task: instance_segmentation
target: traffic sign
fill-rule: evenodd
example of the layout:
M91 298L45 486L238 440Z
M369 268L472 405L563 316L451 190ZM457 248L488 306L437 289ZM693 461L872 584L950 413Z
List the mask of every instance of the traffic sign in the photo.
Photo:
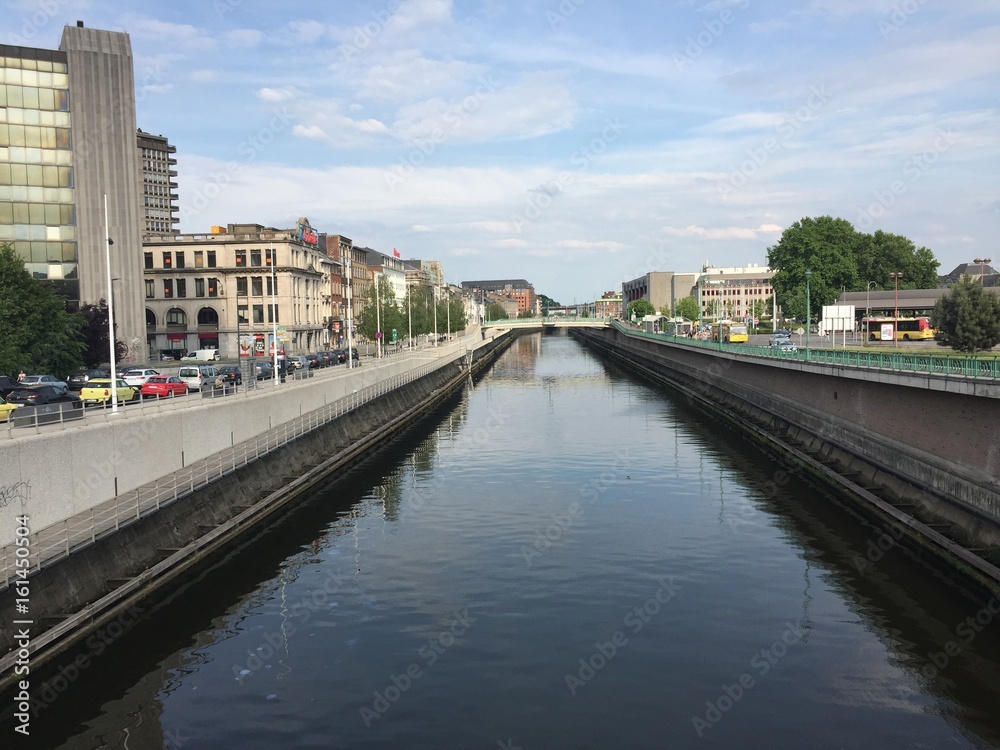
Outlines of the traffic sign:
M392 332L392 342L395 343L397 342L397 329L393 327Z
M376 339L381 339L382 337L382 333L381 331L377 331L375 335Z

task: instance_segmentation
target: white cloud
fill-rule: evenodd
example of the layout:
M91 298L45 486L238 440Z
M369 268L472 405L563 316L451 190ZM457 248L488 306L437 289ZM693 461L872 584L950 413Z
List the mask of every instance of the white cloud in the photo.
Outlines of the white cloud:
M316 126L305 126L298 124L291 129L293 134L299 137L311 139L325 139L327 136L325 132L320 128Z
M218 71L214 70L203 69L192 72L191 77L193 81L201 83L215 81L218 77Z
M297 96L295 90L291 88L280 88L278 89L265 87L257 90L256 93L257 97L263 101L271 103L278 103L288 101L293 99Z
M224 33L221 37L222 41L228 46L232 48L253 48L260 44L264 36L263 32L256 29L238 29Z
M289 27L296 43L310 45L320 39L327 34L328 28L326 24L322 22L314 20L295 20L289 22Z

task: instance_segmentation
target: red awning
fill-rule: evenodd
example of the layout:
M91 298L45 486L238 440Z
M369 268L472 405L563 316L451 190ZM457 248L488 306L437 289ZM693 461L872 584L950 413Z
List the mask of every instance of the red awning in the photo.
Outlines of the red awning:
M186 334L167 334L168 341L184 341L186 338Z

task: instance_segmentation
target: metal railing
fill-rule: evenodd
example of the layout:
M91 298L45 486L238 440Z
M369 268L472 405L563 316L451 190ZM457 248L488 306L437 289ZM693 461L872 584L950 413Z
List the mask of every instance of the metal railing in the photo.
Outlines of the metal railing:
M95 506L87 511L31 533L29 572L35 572L181 498L229 474L259 458L385 394L465 357L470 349L464 342L453 342L451 353L398 374L382 379L321 407L272 428L256 436ZM0 590L9 585L15 574L16 544L12 543L0 549ZM194 399L193 404L203 405L201 399ZM399 362L398 356L389 361Z
M1000 380L1000 357L993 355L979 357L949 353L939 355L898 352L866 351L839 349L798 348L793 351L743 344L731 344L699 340L662 333L650 333L632 327L619 321L613 321L613 327L626 334L662 342L741 355L746 355L786 361L797 361L836 366L840 368L873 369L910 374L924 374L994 381Z

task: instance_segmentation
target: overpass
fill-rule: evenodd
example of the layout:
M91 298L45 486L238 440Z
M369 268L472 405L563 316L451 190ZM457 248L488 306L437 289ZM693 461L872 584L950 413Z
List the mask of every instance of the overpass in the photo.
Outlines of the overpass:
M586 318L551 316L553 317L540 318L510 319L494 321L488 321L483 324L483 328L496 329L525 330L538 330L562 328L606 328L611 325L611 318Z

